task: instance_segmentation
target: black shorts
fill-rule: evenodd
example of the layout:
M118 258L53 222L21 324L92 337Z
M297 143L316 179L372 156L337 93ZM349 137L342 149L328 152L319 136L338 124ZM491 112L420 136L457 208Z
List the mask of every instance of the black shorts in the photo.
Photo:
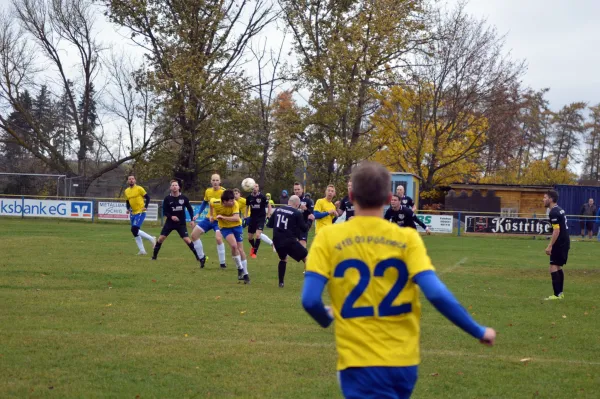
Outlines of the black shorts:
M248 225L248 233L250 234L254 234L258 230L264 231L264 225L265 227L266 216L254 218L251 215Z
M563 266L567 264L568 257L569 247L553 247L551 252L550 259L550 265L561 266Z
M581 221L581 234L584 234L584 227L589 232L593 232L594 224L594 222L589 220L584 221Z
M310 230L312 226L313 221L311 220L305 220L305 223L307 227L307 231L302 233L301 238L300 236L299 240L307 242L308 233Z
M173 230L177 231L180 237L183 238L188 237L188 233L186 224L181 224L177 223L177 224L166 223L163 227L161 231L160 235L167 237Z
M280 260L284 260L288 255L298 262L299 262L306 258L308 252L306 248L301 244L297 241L288 241L280 243L276 242L275 241L274 245Z

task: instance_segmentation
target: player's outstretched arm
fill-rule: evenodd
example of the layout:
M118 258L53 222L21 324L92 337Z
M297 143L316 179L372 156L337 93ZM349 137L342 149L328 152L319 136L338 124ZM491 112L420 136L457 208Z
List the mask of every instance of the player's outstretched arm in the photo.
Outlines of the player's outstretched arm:
M442 314L456 325L472 336L478 339L483 343L493 346L495 339L495 332L493 329L484 327L479 325L475 321L442 282L433 270L428 270L417 274L413 277L413 281L419 286L430 303Z
M333 320L322 301L322 294L328 280L322 275L312 272L306 272L305 276L305 280L302 293L302 304L307 313L320 325L325 328L329 326Z
M199 208L198 215L198 216L202 214L202 213L205 209L208 204L208 203L205 199L201 204Z

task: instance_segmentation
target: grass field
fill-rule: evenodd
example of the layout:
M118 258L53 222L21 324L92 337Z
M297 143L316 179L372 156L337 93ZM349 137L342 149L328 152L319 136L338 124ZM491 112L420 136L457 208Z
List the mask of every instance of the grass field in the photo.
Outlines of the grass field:
M248 261L253 284L239 286L231 258L228 270L219 270L212 234L202 239L209 258L206 270L199 269L190 252L175 234L165 241L158 262L135 256L137 249L126 224L103 224L2 218L0 222L0 398L107 398L341 398L336 380L333 329L321 329L301 308L302 265L290 262L284 290L277 287L277 258L264 244L257 259ZM565 269L566 300L547 303L540 299L551 294L544 240L437 236L424 237L431 257L442 279L480 323L495 327L499 333L495 348L483 347L436 312L428 303L424 303L422 323L422 365L414 398L597 398L600 391L600 244L596 242L573 242L568 265ZM147 224L143 229L156 235L160 227Z

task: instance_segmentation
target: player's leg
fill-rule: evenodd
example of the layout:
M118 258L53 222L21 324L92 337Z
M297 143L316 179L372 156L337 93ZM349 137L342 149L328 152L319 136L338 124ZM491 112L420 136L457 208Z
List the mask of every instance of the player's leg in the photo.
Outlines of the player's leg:
M213 228L215 231L215 237L217 245L217 252L219 260L220 266L222 268L226 268L226 254L225 245L223 239L224 237L220 230L218 226L218 222L216 220L213 224Z
M552 284L554 295L544 299L549 300L563 299L564 297L563 291L564 287L564 273L561 267L566 264L568 253L568 249L564 250L561 248L553 247L550 257L550 262L549 271L551 276Z
M257 227L257 219L251 216L250 221L248 225L248 229L249 241L251 246L250 255L251 258L256 258L256 241L258 241L258 237L256 237Z
M243 246L243 229L240 225L236 227L232 228L233 232L233 237L234 235L236 241L239 257L240 255L242 266L242 278L245 284L250 284L250 279L249 274L247 266L247 258Z
M585 222L582 218L582 220L580 220L581 238L584 239L585 237Z
M305 261L308 253L308 250L299 242L297 241L290 244L289 243L289 248L287 250L289 256L297 262L301 262L300 261L304 262L304 270L306 267ZM285 270L284 273L285 275Z
M137 255L146 255L146 251L143 244L142 239L139 233L141 224L140 219L141 214L134 215L130 213L130 218L131 228L130 230L133 236L139 251Z
M195 247L190 238L188 235L187 226L185 225L182 225L178 226L178 233L188 247L194 255L197 261L201 261L195 249Z
M161 247L163 242L165 241L172 230L171 226L165 224L162 229L159 237L154 247L153 252L152 260L156 260Z
M207 258L204 253L203 246L202 242L200 238L205 232L199 224L196 224L192 230L191 239L197 254L200 259L200 268L204 268Z
M258 227L257 232L256 231L257 240L262 241L263 241L268 244L268 245L273 246L273 242L267 235L263 234L264 224ZM257 243L257 248L258 250L258 245L261 243Z
M589 238L591 240L593 236L593 227L594 223L590 221L587 221L586 224L587 229Z
M156 237L154 237L141 230L141 228L146 217L146 212L141 212L143 213L139 214L139 218L137 222L137 226L139 227L138 235L142 238L147 240L151 242L153 246L156 244Z
M241 280L243 277L243 266L240 254L238 248L236 240L234 235L232 229L228 228L224 228L221 232L226 242L227 242L231 249L232 258L235 264L238 271L238 280Z

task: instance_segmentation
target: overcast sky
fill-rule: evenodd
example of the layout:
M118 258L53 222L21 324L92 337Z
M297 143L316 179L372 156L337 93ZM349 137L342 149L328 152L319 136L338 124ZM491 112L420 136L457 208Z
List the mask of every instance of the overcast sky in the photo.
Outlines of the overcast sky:
M467 11L474 16L484 17L502 33L507 33L506 45L514 59L526 59L528 67L523 83L535 89L547 87L551 89L547 96L554 110L572 102L583 101L593 105L600 103L600 0L470 0L467 6Z

